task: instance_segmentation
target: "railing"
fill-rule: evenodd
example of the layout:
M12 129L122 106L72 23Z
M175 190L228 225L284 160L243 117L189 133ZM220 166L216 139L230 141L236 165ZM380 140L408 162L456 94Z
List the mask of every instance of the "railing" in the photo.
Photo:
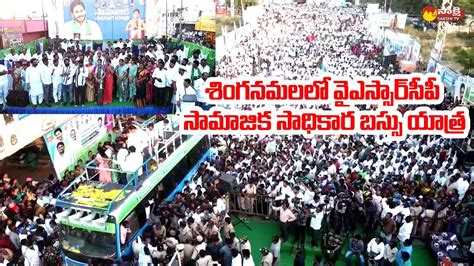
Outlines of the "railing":
M166 265L169 266L181 266L182 264L180 257L180 255L178 251L176 251L173 256L170 260L170 262Z
M178 131L171 130L164 130L163 134L166 140L157 142L153 149L153 154L140 165L135 171L131 172L124 171L117 169L96 167L97 163L96 159L90 162L86 165L84 173L69 184L59 195L57 201L61 205L67 205L73 207L85 209L91 209L109 214L120 196L124 195L124 200L132 193L138 189L140 182L144 180L142 177L147 178L160 168L158 167L163 163L190 137L182 134ZM127 175L128 182L123 187L119 193L115 197L109 201L103 201L86 198L79 198L75 197L75 200L97 202L102 203L108 206L103 208L99 207L93 207L85 204L75 203L64 200L64 197L69 196L68 194L76 189L83 183L97 178L99 171L108 171L122 175ZM156 167L152 169L150 165L153 160L156 164ZM143 174L139 175L140 170L143 170ZM171 124L165 129L172 128ZM113 161L109 159L101 159L107 161ZM89 175L90 171L94 174ZM130 193L126 191L130 189Z
M249 215L267 217L271 216L274 212L271 206L274 202L274 198L264 195L259 195L257 194L251 195L240 193L232 193L229 198L229 212L240 213Z

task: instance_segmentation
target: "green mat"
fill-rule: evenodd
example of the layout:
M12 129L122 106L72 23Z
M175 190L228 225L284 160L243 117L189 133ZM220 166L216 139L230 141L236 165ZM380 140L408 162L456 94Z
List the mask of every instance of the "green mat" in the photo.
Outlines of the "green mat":
M279 226L276 221L267 221L258 219L244 218L242 219L253 230L248 230L244 224L239 224L235 226L236 234L238 238L245 236L248 238L251 244L252 251L252 255L257 266L261 260L260 248L265 247L270 248L272 237L280 234ZM414 241L414 248L412 260L412 265L436 265L435 259L431 256L427 247L422 242ZM293 235L290 235L289 240L281 246L281 266L293 265L294 259L294 249L291 253ZM314 256L318 253L321 254L321 249L319 248L313 250L311 247L311 236L307 235L305 245L306 257L306 261L305 265L312 265ZM340 257L336 264L338 266L345 266L346 264L343 255L347 249L348 241L345 241ZM233 219L234 224L238 223L237 219ZM353 265L358 265L354 263Z

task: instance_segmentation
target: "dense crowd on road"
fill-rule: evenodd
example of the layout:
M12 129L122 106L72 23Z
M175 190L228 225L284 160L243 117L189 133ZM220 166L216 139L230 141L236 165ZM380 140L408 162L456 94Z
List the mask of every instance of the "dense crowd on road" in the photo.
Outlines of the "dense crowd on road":
M219 63L218 75L227 78L234 78L243 76L266 77L277 77L287 80L306 80L326 72L353 78L377 75L386 75L391 72L383 67L378 59L381 55L382 50L374 42L366 26L363 22L366 17L364 9L359 7L347 8L309 5L275 5L267 6L262 16L258 18L258 26L242 36L236 46L229 50Z

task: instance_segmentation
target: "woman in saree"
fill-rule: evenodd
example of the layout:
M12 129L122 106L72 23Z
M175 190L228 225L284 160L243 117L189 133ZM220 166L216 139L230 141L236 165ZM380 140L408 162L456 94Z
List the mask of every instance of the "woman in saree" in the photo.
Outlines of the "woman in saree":
M145 104L146 98L146 93L148 82L148 72L146 68L145 70L144 64L140 64L138 67L138 76L136 84L137 84L137 88L136 103L137 107L145 107L146 103Z
M154 89L153 80L151 77L154 71L155 67L154 63L152 61L148 61L147 64L147 70L149 79L147 84L146 97L146 104L149 104L153 102L153 91Z
M119 100L119 102L122 102L127 101L128 95L129 97L128 88L128 75L129 69L124 60L120 58L119 62L119 66L117 68L117 74L116 72L117 78L117 91L116 95Z
M93 60L91 57L88 59L88 63L86 66L89 74L86 80L86 101L89 102L94 102L94 90L96 79L95 81L94 71L95 65L93 64Z
M98 106L103 104L104 91L105 73L105 69L103 65L102 64L102 60L98 58L97 62L97 66L95 66L93 70L95 82L97 97L96 97Z
M129 68L129 77L128 75L129 83L129 99L135 101L136 96L136 92L137 88L136 85L137 77L138 67L135 60L134 58L130 59Z
M28 67L28 65L26 61L24 61L22 62L21 75L21 86L22 90L27 91L28 91L28 89L26 81L26 71Z
M99 181L102 183L108 183L112 182L111 171L109 170L110 168L110 162L111 162L107 157L103 148L99 148L97 156L96 154L96 159L99 176Z
M22 67L20 62L18 60L15 64L15 65L14 69L12 73L13 73L13 90L23 90L22 83L22 79L21 81L22 75Z
M112 66L111 65L111 60L107 58L106 63L104 70L105 74L104 87L104 100L103 98L104 105L112 103L113 97L114 70Z

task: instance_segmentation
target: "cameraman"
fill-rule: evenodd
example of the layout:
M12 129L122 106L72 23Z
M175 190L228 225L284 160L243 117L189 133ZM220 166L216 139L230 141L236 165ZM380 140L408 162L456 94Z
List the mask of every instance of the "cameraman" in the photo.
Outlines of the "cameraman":
M295 236L294 243L298 243L299 242L300 247L304 247L306 232L306 227L308 219L312 216L310 209L308 205L304 206L304 208L299 205L297 205L299 206L295 209L297 213L297 218L295 228Z
M314 212L313 211L312 216L310 221L310 225L312 233L312 239L311 244L312 242L312 247L314 248L318 246L318 236L320 233L322 221L324 217L324 214L321 206L318 206Z
M343 229L344 221L344 217L346 212L347 206L345 198L338 198L336 206L335 205L336 219L337 219L335 223L334 222L334 227L335 233L340 234Z
M385 251L385 247L381 237L374 237L368 244L367 249L369 260L369 261L373 261L372 265L377 266L382 266Z

